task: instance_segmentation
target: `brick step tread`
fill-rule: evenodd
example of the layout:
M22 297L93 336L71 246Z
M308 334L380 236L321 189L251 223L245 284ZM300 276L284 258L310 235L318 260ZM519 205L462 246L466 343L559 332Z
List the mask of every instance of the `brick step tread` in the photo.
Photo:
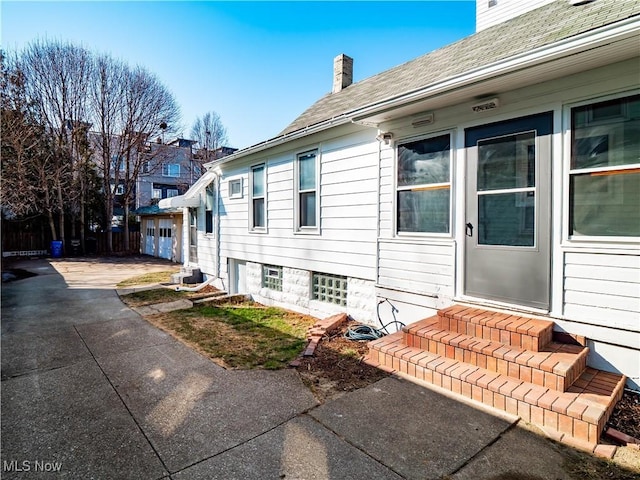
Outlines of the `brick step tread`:
M613 410L616 401L620 399L625 381L624 376L588 368L565 393L506 376L477 366L451 359L403 344L402 335L394 334L369 343L370 351L366 362L425 381L507 412L518 415L526 421L590 442L596 442Z
M514 313L491 311L479 308L470 307L466 307L462 305L455 305L438 311L439 316L492 327L496 327L516 332L534 334L539 333L549 329L553 329L553 321L523 316Z
M405 335L404 340L408 346L418 347L433 353L460 360L464 360L490 370L499 371L497 360L531 368L536 370L553 373L565 377L574 373L575 365L579 363L585 364L589 348L576 345L572 345L555 342L548 343L542 350L536 352L521 348L505 345L501 343L443 329L437 323L429 322L414 324L404 328ZM467 355L463 352L475 352L476 361L466 359ZM466 358L458 358L463 354Z
M441 328L494 341L499 341L504 344L536 351L541 349L552 340L553 330L553 322L541 319L526 317L511 313L490 311L484 309L456 305L438 311L438 316Z

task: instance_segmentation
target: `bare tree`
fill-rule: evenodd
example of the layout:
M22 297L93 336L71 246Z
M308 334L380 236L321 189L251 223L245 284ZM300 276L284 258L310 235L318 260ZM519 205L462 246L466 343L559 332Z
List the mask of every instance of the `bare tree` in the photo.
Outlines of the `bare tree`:
M19 67L25 78L25 87L27 98L39 109L39 117L47 131L55 141L52 147L53 158L49 174L53 181L53 189L46 192L46 197L51 199L53 207L58 215L58 233L52 228L52 238L65 241L65 211L78 213L79 191L74 187L77 180L74 142L76 138L72 133L74 126L87 121L87 94L92 68L92 58L89 52L83 48L68 43L50 42L34 42L23 51L19 58Z
M191 131L191 138L197 142L198 148L197 163L201 173L204 171L203 165L216 159L216 152L228 142L227 132L220 117L215 111L211 111L196 119Z
M20 217L44 211L48 214L50 228L54 231L53 210L50 199L46 194L51 191L50 165L52 158L49 139L38 119L36 111L26 97L24 76L16 64L15 58L9 61L3 52L0 52L0 98L2 143L2 187L0 194L4 214L13 217Z
M122 133L125 165L123 179L124 192L123 197L125 237L124 238L125 250L129 250L129 207L134 197L137 181L145 162L150 162L154 151L146 147L148 140L159 134L164 135L174 132L174 127L180 120L179 108L173 96L157 77L141 67L137 67L127 72L125 84L124 106L121 111ZM162 149L158 149L157 153L162 153Z
M120 166L124 149L124 142L122 135L121 111L124 107L125 97L125 81L128 69L126 65L107 56L100 56L95 60L94 77L89 97L94 119L94 129L95 133L92 137L92 147L96 155L103 180L103 192L107 238L107 252L113 252L112 223L116 191L120 180Z

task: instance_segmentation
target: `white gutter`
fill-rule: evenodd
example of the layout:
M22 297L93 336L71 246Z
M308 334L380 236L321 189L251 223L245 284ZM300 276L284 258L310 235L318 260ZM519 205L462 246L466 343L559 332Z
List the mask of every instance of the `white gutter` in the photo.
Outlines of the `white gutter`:
M327 129L327 128L353 122L358 124L370 116L420 101L496 77L572 55L636 35L640 27L640 20L636 16L564 39L552 44L539 47L533 50L516 55L485 66L474 69L440 82L394 97L350 111L290 133L270 139L232 154L206 165L221 165L235 160Z
M500 76L537 65L570 56L627 38L637 34L640 27L640 20L637 16L631 18L571 37L559 41L533 50L510 57L486 66L471 70L465 73L438 83L373 104L351 112L352 121L359 122L374 114L377 114L445 93L489 79Z

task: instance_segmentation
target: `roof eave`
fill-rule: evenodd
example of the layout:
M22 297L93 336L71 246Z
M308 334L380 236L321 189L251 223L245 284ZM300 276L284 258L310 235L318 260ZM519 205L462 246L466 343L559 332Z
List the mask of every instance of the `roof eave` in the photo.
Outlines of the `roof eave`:
M640 28L640 19L636 16L592 30L513 56L479 67L430 85L345 112L340 115L276 137L238 151L221 159L206 164L207 168L214 168L299 138L323 131L329 128L350 123L367 124L366 120L373 115L396 109L403 106L447 93L481 81L565 57L636 34Z

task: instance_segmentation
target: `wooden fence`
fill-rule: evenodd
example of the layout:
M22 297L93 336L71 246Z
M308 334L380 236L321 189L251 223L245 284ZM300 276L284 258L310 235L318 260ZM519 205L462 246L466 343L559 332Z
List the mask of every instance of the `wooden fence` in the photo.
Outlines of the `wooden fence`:
M2 233L2 253L3 257L14 256L41 255L45 252L50 252L51 235L47 229L36 231L25 231L4 227ZM140 253L140 231L131 231L129 235L129 249L125 251L124 242L125 236L124 232L112 232L112 239L113 253L119 254L126 253ZM108 254L107 245L107 232L96 233L92 232L85 237L85 253L103 255ZM65 256L84 253L72 245L72 239L67 238L64 247Z

